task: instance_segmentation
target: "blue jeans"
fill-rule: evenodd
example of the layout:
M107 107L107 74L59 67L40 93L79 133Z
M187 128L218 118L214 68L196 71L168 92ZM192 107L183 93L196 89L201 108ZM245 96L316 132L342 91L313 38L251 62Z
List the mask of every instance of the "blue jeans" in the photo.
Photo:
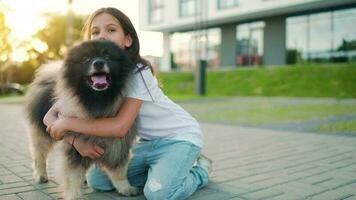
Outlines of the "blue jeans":
M134 155L129 163L127 176L130 183L132 185L143 189L145 197L150 200L173 199L185 199L192 195L195 191L205 186L208 182L208 172L200 166L197 165L193 167L193 164L197 159L200 153L200 148L190 142L164 139L156 139L150 141L142 140L133 147L133 151ZM89 186L95 189L105 191L113 190L114 188L106 174L97 167L92 167L88 174L87 181Z

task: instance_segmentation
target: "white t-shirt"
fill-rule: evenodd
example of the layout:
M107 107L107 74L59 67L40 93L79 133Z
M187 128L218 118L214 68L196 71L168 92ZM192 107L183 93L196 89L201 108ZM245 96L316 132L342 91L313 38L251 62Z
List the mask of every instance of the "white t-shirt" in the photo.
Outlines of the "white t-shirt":
M166 96L159 87L158 82L156 78L148 67L146 67L139 72L138 68L142 66L139 63L133 75L128 84L126 91L126 96L132 98L138 99L143 101L140 111L136 120L136 125L138 132L138 136L144 139L151 140L157 138L163 138L189 141L198 146L203 147L203 141L201 129L197 121L187 112L177 104L175 103Z

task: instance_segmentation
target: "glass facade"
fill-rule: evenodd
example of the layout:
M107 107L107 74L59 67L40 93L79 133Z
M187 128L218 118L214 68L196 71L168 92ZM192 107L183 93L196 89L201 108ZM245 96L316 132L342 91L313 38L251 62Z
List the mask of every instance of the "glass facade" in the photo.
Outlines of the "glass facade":
M199 14L198 5L197 6L198 2L196 2L201 0L180 0L180 3L179 16L182 17L194 16Z
M287 18L287 63L290 64L304 62L355 62L356 58L356 29L352 27L356 25L356 8L349 8L351 9L346 9L293 17Z
M236 45L237 54L236 59L236 63L238 66L261 65L263 56L263 42L264 44L263 34L265 23L261 21L257 22L249 23L237 25L236 36L237 41Z
M239 1L241 0L218 0L218 8L221 9L229 8L238 6L239 5Z
M219 9L223 9L237 7L251 7L257 4L259 4L264 1L269 1L267 0L217 0L218 5L217 3ZM272 0L268 0L270 1Z
M173 67L182 71L191 71L195 69L197 62L197 58L207 59L208 63L208 68L212 69L217 68L220 64L220 52L221 36L221 32L219 28L213 28L206 31L206 38L201 31L195 31L180 33L174 33L171 38L171 45L172 65Z
M149 14L150 12L149 18L149 22L150 24L154 24L158 23L163 22L164 12L164 1L162 0L150 0L149 3Z

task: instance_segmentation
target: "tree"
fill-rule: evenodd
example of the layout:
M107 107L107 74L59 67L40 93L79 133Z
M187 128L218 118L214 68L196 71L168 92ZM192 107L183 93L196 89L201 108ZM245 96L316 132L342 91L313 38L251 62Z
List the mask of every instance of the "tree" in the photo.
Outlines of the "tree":
M46 43L48 47L47 51L43 53L42 57L44 57L50 60L60 59L64 57L63 56L67 48L66 43L66 38L68 29L67 22L67 16L61 15L47 14L48 22L47 26L43 29L37 32L34 37ZM72 29L71 37L73 42L80 40L81 31L84 23L84 17L80 16L73 16Z
M343 38L342 44L336 49L339 51L347 51L356 50L356 40L352 40L348 41L344 39Z
M9 61L9 55L11 54L12 50L11 46L9 42L10 31L9 27L6 26L5 21L5 15L2 13L0 13L0 83L3 82L3 72L5 69L5 67Z
M67 23L67 19L65 15L48 14L44 17L47 17L47 25L42 29L32 36L32 40L27 41L23 41L23 45L27 47L27 53L31 59L22 63L18 63L15 68L13 74L14 81L18 83L27 83L31 82L33 78L34 72L40 65L47 62L50 60L57 60L62 59L67 48L68 48L65 44L66 39ZM84 16L73 16L71 37L72 37L73 44L80 39L81 30L83 26L84 22ZM39 52L36 48L31 45L32 41L37 39L43 42L48 46L47 50Z

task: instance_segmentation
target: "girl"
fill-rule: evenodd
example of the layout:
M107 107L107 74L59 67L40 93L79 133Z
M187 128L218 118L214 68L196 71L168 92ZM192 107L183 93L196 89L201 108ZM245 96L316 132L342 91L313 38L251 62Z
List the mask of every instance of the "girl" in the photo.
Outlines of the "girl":
M84 40L110 40L128 52L131 58L137 65L137 70L127 88L125 99L116 117L91 120L84 120L76 118L57 118L60 110L56 104L49 110L44 119L48 131L54 139L63 139L73 145L80 154L95 159L100 157L104 150L98 146L68 136L64 137L67 131L79 132L83 134L106 137L123 137L135 121L140 139L133 149L133 156L129 163L128 170L128 179L131 185L142 188L146 199L185 199L207 184L212 164L211 160L200 154L203 144L201 130L196 120L178 105L165 96L160 88L149 63L140 57L139 50L139 40L134 27L127 16L115 8L101 8L93 13L88 19L84 29ZM88 186L98 190L109 191L115 189L106 175L100 168L94 167L88 173Z

